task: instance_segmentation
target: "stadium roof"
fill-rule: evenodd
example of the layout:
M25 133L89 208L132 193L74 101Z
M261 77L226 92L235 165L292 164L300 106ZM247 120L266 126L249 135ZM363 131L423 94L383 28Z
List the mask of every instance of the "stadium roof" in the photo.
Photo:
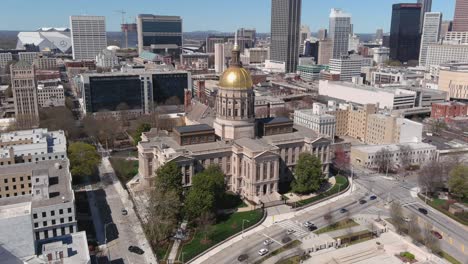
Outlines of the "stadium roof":
M40 51L47 50L56 50L62 53L71 53L71 43L70 32L66 31L54 31L50 30L48 31L22 32L18 32L17 49L23 49L25 44L33 44L39 47Z

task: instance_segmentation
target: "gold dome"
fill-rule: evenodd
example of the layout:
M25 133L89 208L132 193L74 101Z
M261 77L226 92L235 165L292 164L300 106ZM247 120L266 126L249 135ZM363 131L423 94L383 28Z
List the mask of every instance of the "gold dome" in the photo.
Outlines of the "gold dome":
M234 89L243 90L248 89L252 89L253 85L252 79L249 71L240 66L233 66L231 65L227 70L223 72L222 76L220 78L219 85L221 88Z

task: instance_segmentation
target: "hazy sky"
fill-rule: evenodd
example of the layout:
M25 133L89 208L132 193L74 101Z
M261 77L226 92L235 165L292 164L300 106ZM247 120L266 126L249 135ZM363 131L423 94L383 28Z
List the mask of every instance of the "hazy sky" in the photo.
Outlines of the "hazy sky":
M139 13L166 15L180 15L184 20L184 31L209 30L216 30L226 32L231 32L240 27L251 27L256 28L258 32L270 32L270 22L271 0L236 0L232 1L220 0L22 0L1 0L0 11L0 30L34 30L40 27L69 27L68 16L73 15L106 15L107 31L118 31L122 15L115 11L124 9L127 13L126 19L132 22ZM378 28L383 28L386 33L390 29L391 11L391 5L395 3L404 2L396 0L303 0L302 13L302 23L310 26L313 31L323 27L328 28L328 17L331 8L341 8L352 15L355 33L373 33ZM453 18L455 0L433 0L432 12L442 12L444 20L449 20ZM415 0L405 2L416 2Z

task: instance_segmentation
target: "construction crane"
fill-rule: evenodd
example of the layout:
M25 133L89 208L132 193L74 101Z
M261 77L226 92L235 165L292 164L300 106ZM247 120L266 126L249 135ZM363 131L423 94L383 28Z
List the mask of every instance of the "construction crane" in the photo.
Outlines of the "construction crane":
M117 10L114 12L119 13L122 15L121 29L123 29L123 31L125 39L125 48L128 48L128 30L125 19L125 16L127 12L124 10Z

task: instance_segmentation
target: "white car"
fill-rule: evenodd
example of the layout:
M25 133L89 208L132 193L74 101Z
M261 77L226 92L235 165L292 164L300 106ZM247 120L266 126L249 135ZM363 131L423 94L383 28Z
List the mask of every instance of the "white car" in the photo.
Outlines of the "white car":
M267 246L273 243L273 241L269 239L267 239L262 243L266 246Z
M412 220L408 217L403 217L403 219L405 222L409 222Z
M313 225L313 223L309 221L307 221L303 223L304 228L305 227L309 227Z
M287 235L290 235L296 232L296 231L292 229L288 229L286 232Z
M262 256L266 255L269 251L268 249L264 248L263 248L259 250L258 253L261 257Z

